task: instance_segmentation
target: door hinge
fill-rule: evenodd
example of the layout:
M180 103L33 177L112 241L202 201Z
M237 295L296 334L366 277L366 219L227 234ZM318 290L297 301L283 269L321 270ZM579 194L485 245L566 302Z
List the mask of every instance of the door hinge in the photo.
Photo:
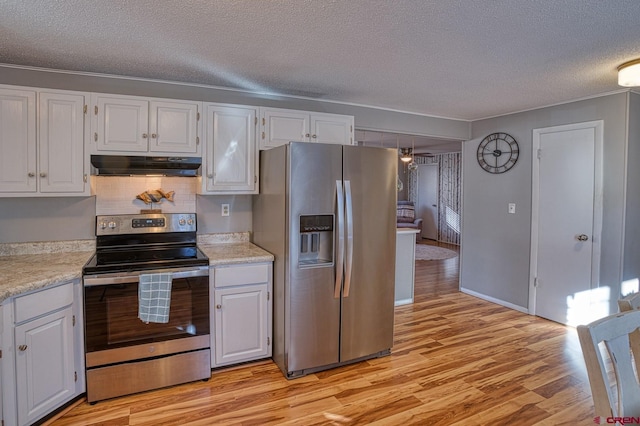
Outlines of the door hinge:
M351 124L350 128L350 132L353 132L353 127Z
M262 119L262 125L264 126L266 123L266 121L264 117Z
M78 378L77 373L77 371L74 371L74 382L77 382Z
M264 141L265 137L265 133L263 130L262 134L262 138Z
M196 116L197 120L198 122L200 119L200 114L198 111Z
M543 150L539 149L537 151L537 158L540 159L542 155L542 151Z
M254 183L257 183L257 175L254 175Z
M267 292L267 301L271 300L270 299L270 292Z
M534 284L533 282L534 288L537 288L539 284L538 278L536 276L534 279Z
M86 114L87 114L88 110L88 105L85 104L83 108L83 113Z
M270 345L271 343L270 337L268 337L267 340L267 344Z
M2 350L0 350L0 358L2 358Z
M96 132L94 132L94 141L97 142L98 140L98 133Z
M75 326L76 324L76 317L74 314L72 317L72 326Z
M97 115L98 115L98 106L96 106L98 105L94 106L94 114Z
M196 145L199 145L200 141L199 137L196 137Z
M254 125L257 125L258 123L258 119L257 115L254 119Z

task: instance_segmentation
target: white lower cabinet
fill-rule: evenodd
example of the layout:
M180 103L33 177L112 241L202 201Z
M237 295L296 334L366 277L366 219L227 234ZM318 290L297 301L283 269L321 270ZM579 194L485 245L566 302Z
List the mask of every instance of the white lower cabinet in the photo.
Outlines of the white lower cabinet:
M74 378L74 360L72 348L73 339L72 306L68 307L32 321L16 326L15 330L16 348L16 369L18 412L19 424L28 424L46 414L51 409L68 400L73 394L75 389Z
M84 392L83 365L80 355L83 351L76 346L83 344L81 334L77 329L81 324L76 319L79 308L81 313L81 301L76 300L81 283L75 281L13 298L3 303L2 310L3 321L2 356L2 411L4 424L29 425L34 423Z
M226 365L270 357L272 353L272 302L271 298L272 290L272 263L264 264L247 264L228 266L217 266L212 268L212 331L212 366L216 367Z

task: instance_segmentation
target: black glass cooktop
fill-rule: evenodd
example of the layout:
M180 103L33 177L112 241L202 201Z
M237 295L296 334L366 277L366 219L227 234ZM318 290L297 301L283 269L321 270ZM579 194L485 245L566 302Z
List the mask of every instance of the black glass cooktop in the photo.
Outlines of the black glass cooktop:
M208 257L195 246L190 245L188 246L149 247L102 249L96 252L83 268L83 273L88 274L144 270L151 269L161 269L194 266L205 266L209 264Z

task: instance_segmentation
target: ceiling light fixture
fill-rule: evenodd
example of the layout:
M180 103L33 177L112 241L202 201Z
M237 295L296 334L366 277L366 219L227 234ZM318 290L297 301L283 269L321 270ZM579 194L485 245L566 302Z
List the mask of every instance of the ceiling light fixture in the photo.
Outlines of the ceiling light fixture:
M618 67L618 85L625 87L631 87L640 86L640 58L630 61L626 62Z
M401 153L400 158L402 162L407 163L412 161L412 157L411 154L412 150L410 148L404 149L406 148L401 148Z

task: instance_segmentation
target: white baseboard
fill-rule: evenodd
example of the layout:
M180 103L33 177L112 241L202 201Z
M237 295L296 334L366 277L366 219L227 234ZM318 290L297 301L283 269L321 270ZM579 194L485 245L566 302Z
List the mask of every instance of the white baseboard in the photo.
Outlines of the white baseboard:
M409 299L404 299L395 301L395 305L393 306L398 306L405 305L413 303L413 298L407 298Z
M524 313L528 314L530 312L526 308L495 298L467 289L461 287L460 290L463 293L485 300L508 308Z

